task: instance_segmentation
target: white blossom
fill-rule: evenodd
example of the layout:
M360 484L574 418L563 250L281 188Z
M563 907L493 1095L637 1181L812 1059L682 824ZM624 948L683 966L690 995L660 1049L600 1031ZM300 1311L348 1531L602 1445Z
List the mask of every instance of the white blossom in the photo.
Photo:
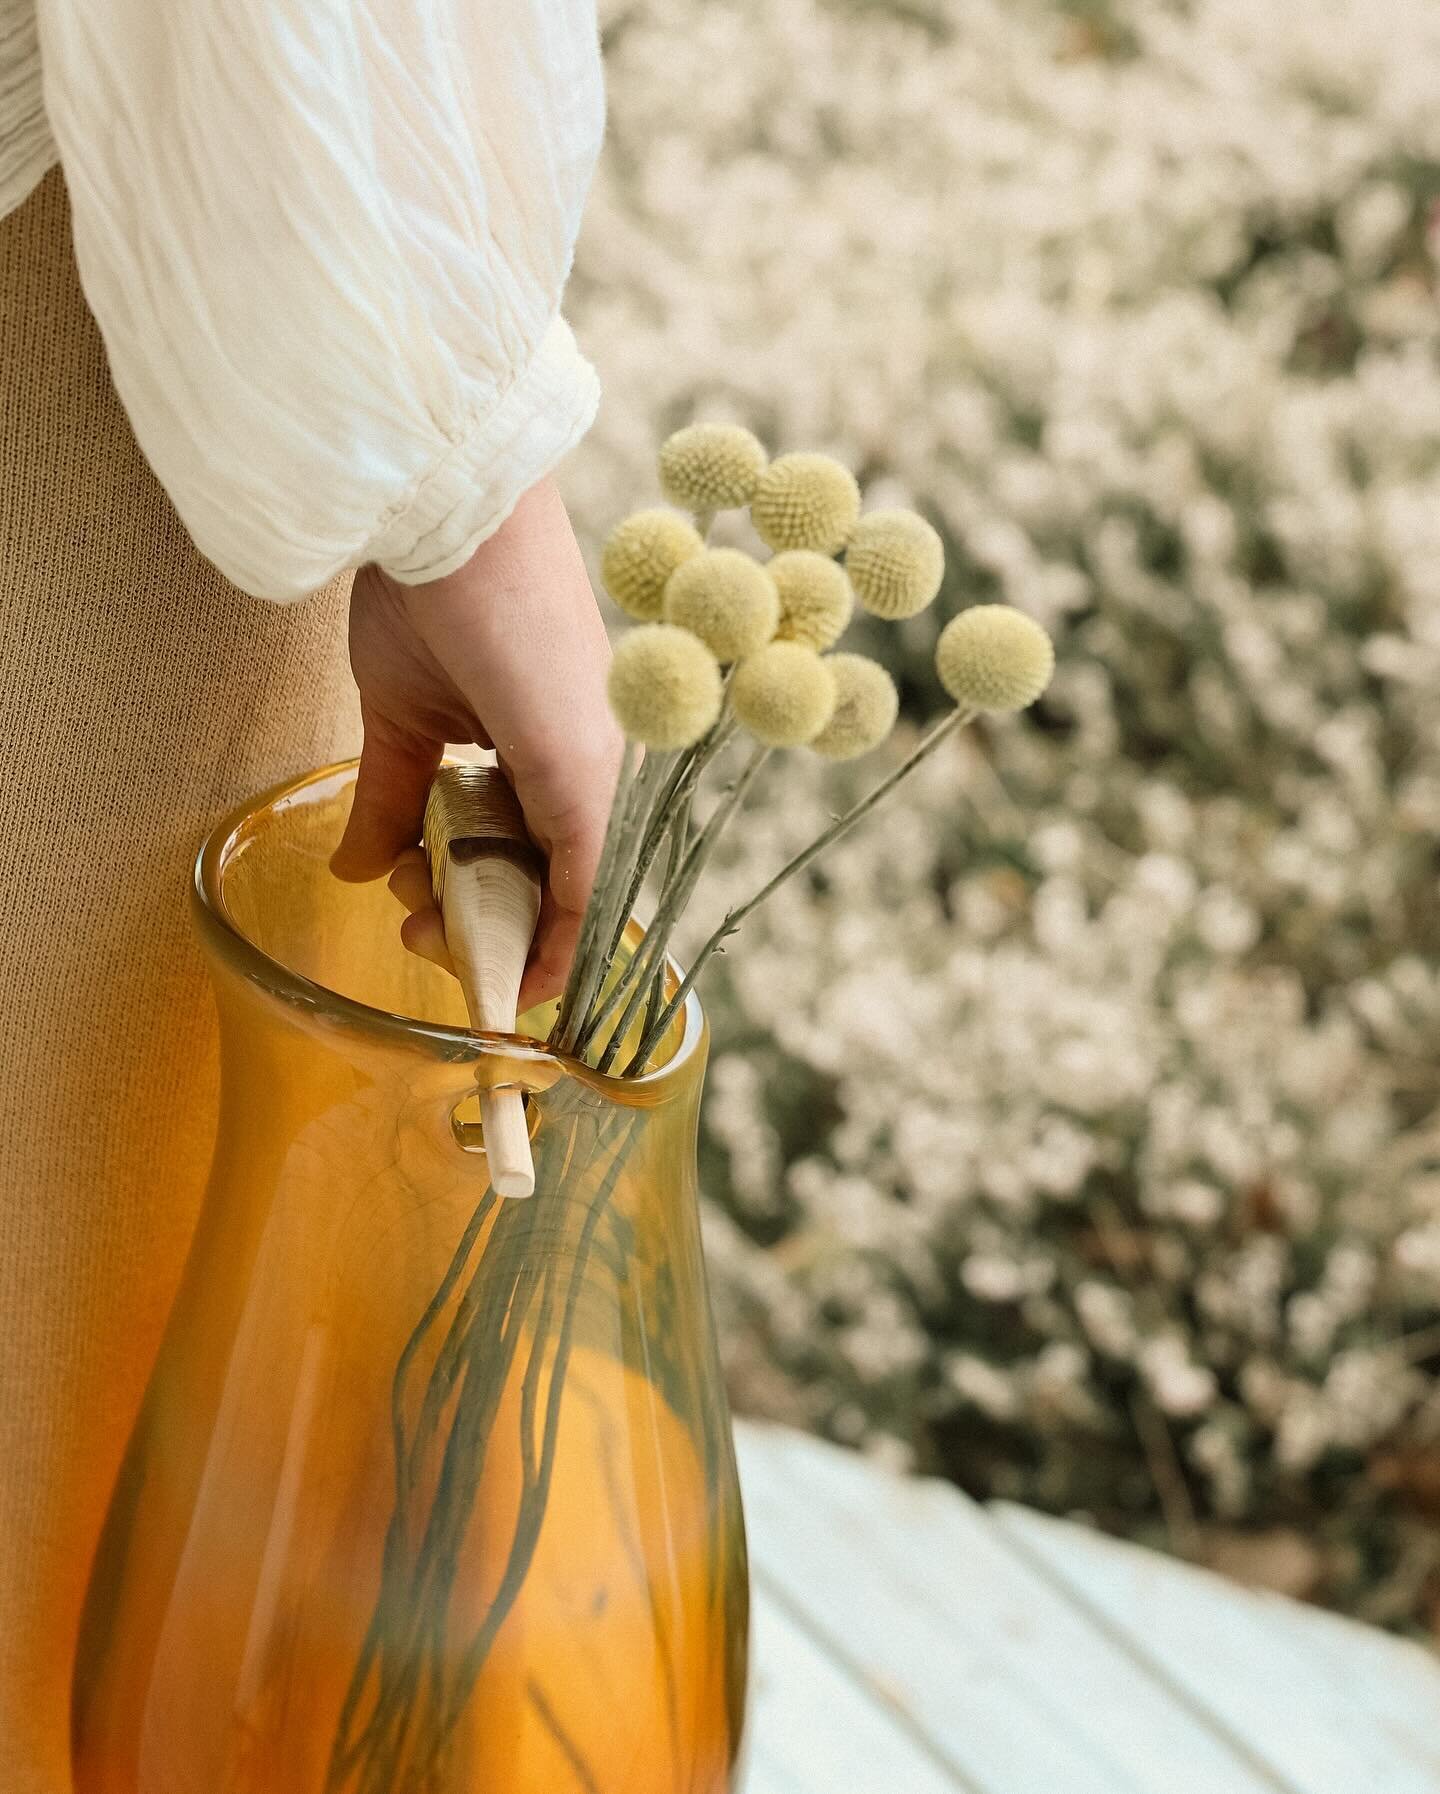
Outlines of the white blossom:
M597 546L617 517L655 497L653 446L674 424L703 416L746 422L774 449L829 449L861 472L868 506L918 503L946 536L953 603L1004 598L1056 635L1059 668L1041 720L997 724L934 757L902 794L750 920L704 987L717 1034L705 1119L711 1268L731 1370L742 1398L884 1452L959 1465L972 1485L1139 1528L1161 1505L1137 1405L1159 1415L1202 1523L1284 1524L1307 1501L1343 1536L1325 1592L1383 1619L1413 1615L1440 1551L1367 1477L1370 1457L1435 1445L1437 1352L1410 1357L1440 1316L1440 974L1433 957L1440 759L1440 15L1432 0L1326 0L1288 9L1240 0L1111 0L1085 8L996 0L830 6L819 0L609 0L610 138L566 306L607 393L595 428L562 475L582 540ZM691 944L889 762L831 772L799 755L769 777L692 925ZM857 641L905 674L912 720L925 709L934 619Z

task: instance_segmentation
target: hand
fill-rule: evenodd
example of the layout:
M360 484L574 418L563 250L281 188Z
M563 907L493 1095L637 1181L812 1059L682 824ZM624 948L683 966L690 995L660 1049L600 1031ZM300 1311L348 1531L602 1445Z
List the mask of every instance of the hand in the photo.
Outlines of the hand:
M391 887L412 912L400 930L407 948L447 965L442 927L418 847L427 792L447 742L493 746L520 802L529 831L549 863L540 920L520 996L520 1012L562 990L596 869L623 745L605 698L609 645L568 517L552 481L543 480L525 495L504 525L455 574L409 587L368 566L356 575L350 608L350 658L361 701L364 741L350 820L330 865L337 878L360 882L393 873Z

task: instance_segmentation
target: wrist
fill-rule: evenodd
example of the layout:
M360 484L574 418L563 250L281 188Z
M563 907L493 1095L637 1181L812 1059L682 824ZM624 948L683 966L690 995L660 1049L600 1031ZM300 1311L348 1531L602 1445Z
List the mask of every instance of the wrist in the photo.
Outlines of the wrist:
M448 601L471 602L482 596L493 597L534 581L536 556L559 530L572 541L567 513L552 475L544 475L523 493L503 523L471 552L468 558L453 570L421 581L403 580L379 565L372 570L398 602L413 610L432 610Z

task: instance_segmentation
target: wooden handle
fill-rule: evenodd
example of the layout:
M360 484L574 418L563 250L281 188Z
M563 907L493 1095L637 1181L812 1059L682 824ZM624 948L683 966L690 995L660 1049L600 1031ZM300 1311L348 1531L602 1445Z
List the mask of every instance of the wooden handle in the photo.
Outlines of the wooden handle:
M432 789L426 820L426 839L449 950L465 997L472 1026L482 1031L514 1032L518 995L539 912L541 895L538 859L524 832L513 796L498 771L468 767L442 769ZM519 1089L481 1090L478 1096L491 1184L501 1197L520 1198L533 1194L535 1178L523 1097Z

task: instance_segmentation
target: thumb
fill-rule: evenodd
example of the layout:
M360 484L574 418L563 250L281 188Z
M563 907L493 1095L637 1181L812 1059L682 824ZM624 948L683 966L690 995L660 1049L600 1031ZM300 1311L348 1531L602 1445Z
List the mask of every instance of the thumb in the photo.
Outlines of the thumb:
M330 869L337 878L355 883L388 875L400 853L420 840L428 789L443 756L443 744L412 736L363 709L364 739L351 810L342 839L331 858Z

